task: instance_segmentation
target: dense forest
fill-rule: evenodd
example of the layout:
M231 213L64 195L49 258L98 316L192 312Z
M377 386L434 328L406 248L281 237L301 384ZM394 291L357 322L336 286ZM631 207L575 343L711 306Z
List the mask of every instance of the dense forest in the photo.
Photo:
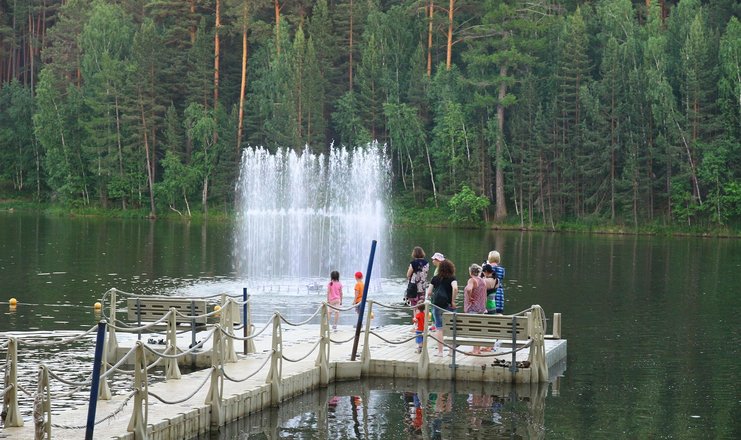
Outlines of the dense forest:
M7 198L24 198L72 206L143 210L152 216L174 210L184 215L232 206L241 150L248 144L325 151L332 145L361 146L375 139L386 146L392 159L394 199L415 207L448 207L458 219L552 225L566 221L637 226L655 224L706 227L741 225L741 7L736 0L601 0L171 0L0 0L0 194Z

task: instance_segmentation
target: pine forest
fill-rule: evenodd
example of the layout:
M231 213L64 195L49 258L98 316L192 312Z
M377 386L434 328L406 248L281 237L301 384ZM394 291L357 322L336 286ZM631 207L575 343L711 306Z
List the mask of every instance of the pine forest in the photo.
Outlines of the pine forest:
M667 225L682 228L741 228L741 3L735 0L93 0L0 0L0 199L21 199L72 207L139 211L150 217L176 212L183 216L233 208L241 152L246 146L284 147L321 153L338 146L385 145L392 164L394 203L413 209L447 210L455 221L554 226L563 222L628 226Z

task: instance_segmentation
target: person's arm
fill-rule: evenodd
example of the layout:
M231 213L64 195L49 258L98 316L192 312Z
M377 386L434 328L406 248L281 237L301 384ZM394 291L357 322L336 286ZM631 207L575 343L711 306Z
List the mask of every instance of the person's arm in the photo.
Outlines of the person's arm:
M413 273L413 269L411 263L408 267L407 273L406 275L407 279L410 279Z
M455 303L458 292L458 285L457 280L453 280L451 283L451 288L452 286L451 293L451 307L456 308L457 308L456 303Z

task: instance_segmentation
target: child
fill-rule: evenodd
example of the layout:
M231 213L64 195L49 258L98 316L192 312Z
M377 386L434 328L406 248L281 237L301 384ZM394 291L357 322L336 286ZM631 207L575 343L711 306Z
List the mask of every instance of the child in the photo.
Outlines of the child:
M488 262L492 267L494 275L498 281L498 286L495 295L495 314L503 314L504 308L504 297L503 280L505 276L505 268L500 265L501 259L500 253L494 249L488 255Z
M331 279L328 285L327 292L327 301L329 305L334 307L329 309L330 319L334 315L333 331L337 331L337 327L340 312L334 308L342 306L342 285L339 280L339 271L332 271L330 275Z
M355 295L354 302L356 313L360 314L360 304L362 300L363 293L364 287L363 276L362 272L359 271L355 273L355 277L356 283L354 289Z
M422 349L423 337L425 318L424 313L425 307L424 303L416 305L416 312L412 322L416 325L415 326L416 333L417 353L421 353Z

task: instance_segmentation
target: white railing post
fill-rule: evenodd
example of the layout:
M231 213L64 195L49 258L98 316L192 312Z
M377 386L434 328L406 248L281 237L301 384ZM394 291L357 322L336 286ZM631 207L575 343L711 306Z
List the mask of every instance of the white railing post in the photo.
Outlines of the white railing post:
M211 427L218 427L224 425L224 413L222 405L223 387L223 381L222 370L224 362L223 355L223 340L224 336L219 325L214 328L212 355L212 369L211 373L210 386L205 402L206 405L210 405L211 411Z
M418 379L424 379L428 378L429 364L429 356L427 348L428 340L429 312L429 301L425 301L423 338L422 347L418 364Z
M373 300L367 300L368 309L368 313L366 321L362 355L361 360L361 374L364 376L368 376L370 369L370 363L371 357L369 345L369 341L370 329L371 321L370 316L372 316Z
M107 358L113 359L115 364L117 360L117 354L118 346L115 328L117 321L116 316L117 310L116 303L117 299L116 292L117 292L115 288L110 290L111 294L110 299L111 303L110 314L110 323L107 327L108 332L107 333L108 337L106 342Z
M529 354L528 359L530 363L531 374L530 377L530 382L544 382L548 380L548 368L546 360L544 343L545 329L543 325L545 321L545 315L542 308L538 305L532 305L532 312L529 317L531 333L531 345L529 349Z
M8 341L6 367L5 373L4 388L9 390L5 394L3 400L4 427L23 427L24 423L19 411L17 393L18 389L17 376L17 341L15 337L10 337Z
M245 329L244 336L251 336L253 332L253 329L251 315L251 301L249 298L246 302L246 319L243 324ZM253 339L246 340L246 354L256 352L255 344Z
M320 335L319 352L315 364L315 366L319 367L320 377L320 386L327 386L329 382L329 363L330 341L330 333L328 317L327 303L325 301L322 305L320 328Z
M178 354L177 342L176 319L176 312L175 308L170 308L167 327L167 347L164 354L174 356ZM175 358L170 358L164 357L166 380L175 379L179 379L182 377L179 369L178 360Z
M36 395L34 399L34 413L35 439L43 439L41 438L51 439L51 409L48 368L42 364L39 368L38 382Z
M271 405L276 408L282 400L281 391L282 369L282 338L281 319L280 315L277 311L273 317L272 353L271 358L271 365L266 382L270 384L271 388Z
M233 313L238 312L236 309L236 304L224 294L222 294L222 307L220 315L220 322L222 327L229 336L226 337L224 351L224 358L225 362L233 363L238 361L234 346L234 342L233 338L234 334L234 318Z
M147 440L148 396L148 391L146 357L142 341L137 341L135 351L134 374L134 381L133 386L135 391L134 404L131 418L126 431L133 432L135 440Z
M554 339L561 339L561 313L554 313L553 317L552 330L552 335Z

